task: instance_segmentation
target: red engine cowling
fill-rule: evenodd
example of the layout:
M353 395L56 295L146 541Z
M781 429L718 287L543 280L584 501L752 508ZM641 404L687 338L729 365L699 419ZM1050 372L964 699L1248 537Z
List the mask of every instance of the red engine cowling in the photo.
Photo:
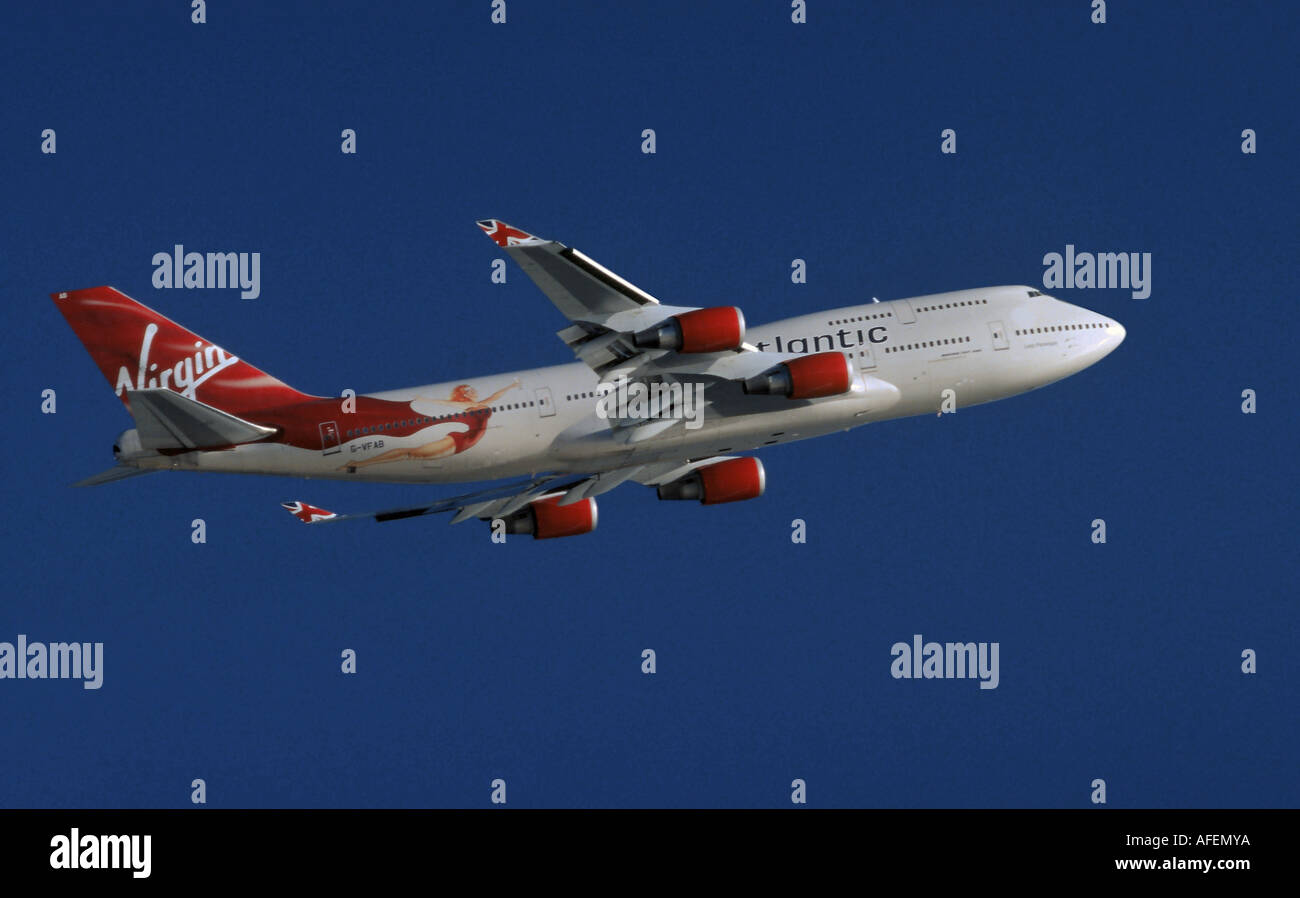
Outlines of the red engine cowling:
M775 394L798 400L819 398L838 395L851 390L853 379L852 364L844 354L837 352L824 352L793 359L757 376L746 379L743 383L744 392L752 394Z
M703 504L717 504L752 499L762 495L765 489L765 472L760 459L747 457L726 460L698 468L683 478L658 488L658 498L665 500L697 499Z
M745 325L743 314L737 307L712 307L695 310L671 317L652 327L635 334L633 339L636 347L670 349L685 353L702 353L727 351L739 348L744 343Z
M596 501L588 498L569 505L562 506L558 504L561 496L553 496L534 501L526 508L505 519L505 531L510 534L520 534L531 533L534 539L547 539L585 534L596 528L598 519Z

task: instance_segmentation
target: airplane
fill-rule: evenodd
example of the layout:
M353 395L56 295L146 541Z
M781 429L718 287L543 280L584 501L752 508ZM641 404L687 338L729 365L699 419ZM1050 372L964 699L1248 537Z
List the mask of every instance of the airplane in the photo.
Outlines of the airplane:
M508 480L475 492L414 506L360 514L340 514L300 501L281 504L307 524L369 518L380 522L451 511L453 524L473 518L489 521L501 532L542 539L587 534L598 525L596 497L628 481L654 488L660 500L693 500L708 505L755 499L765 491L766 474L760 459L743 453L907 416L942 413L945 403L964 408L1037 389L1087 368L1118 348L1127 333L1113 318L1051 297L1029 286L1002 286L855 304L750 328L736 306L690 307L663 303L577 250L490 218L476 223L527 274L569 322L558 333L578 362L362 395L324 396L302 393L107 285L50 295L135 421L112 446L117 465L75 485L88 486L160 470L212 471L365 481L441 484Z

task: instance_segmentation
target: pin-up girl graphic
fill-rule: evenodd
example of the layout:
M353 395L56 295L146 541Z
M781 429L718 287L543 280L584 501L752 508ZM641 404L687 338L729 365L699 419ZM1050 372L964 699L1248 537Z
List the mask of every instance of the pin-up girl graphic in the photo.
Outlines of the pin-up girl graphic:
M413 412L415 403L426 402L459 407L460 411L436 422L440 424L460 422L466 425L467 430L451 432L434 441L421 446L397 448L370 459L352 462L339 468L350 470L370 465L385 463L406 459L433 459L457 454L470 448L482 438L492 413L490 405L510 390L520 386L520 381L516 378L512 383L480 401L474 388L468 385L460 385L454 388L449 399L417 397L409 402Z

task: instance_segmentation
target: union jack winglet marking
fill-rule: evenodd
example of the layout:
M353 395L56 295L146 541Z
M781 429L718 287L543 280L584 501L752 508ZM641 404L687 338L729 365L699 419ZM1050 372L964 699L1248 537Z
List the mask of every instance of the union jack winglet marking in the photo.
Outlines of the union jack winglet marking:
M306 523L312 523L329 520L335 518L337 514L321 508L316 507L301 501L297 501L290 503L281 503L283 507L296 517Z
M499 220L490 219L476 222L479 227L496 243L503 248L531 241L538 241L539 238L511 226Z

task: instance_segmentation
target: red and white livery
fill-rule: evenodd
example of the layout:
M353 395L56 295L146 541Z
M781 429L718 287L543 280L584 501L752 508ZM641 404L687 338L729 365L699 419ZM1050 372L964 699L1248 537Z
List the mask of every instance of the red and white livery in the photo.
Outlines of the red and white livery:
M1126 334L1115 320L1023 286L994 287L882 302L861 302L750 328L737 306L668 306L578 251L492 219L477 224L534 282L569 322L559 333L577 362L344 398L303 393L109 286L57 293L51 297L135 421L113 445L117 466L77 485L92 485L159 470L213 471L424 484L505 481L475 492L422 505L364 514L337 514L297 500L283 506L305 523L323 523L365 517L383 521L449 511L455 523L475 517L536 538L578 535L597 527L596 496L630 480L655 489L659 498L715 504L758 498L766 485L760 460L734 455L904 416L936 413L948 402L963 408L1035 389L1082 370L1114 351ZM652 398L611 409L606 400L614 388Z

